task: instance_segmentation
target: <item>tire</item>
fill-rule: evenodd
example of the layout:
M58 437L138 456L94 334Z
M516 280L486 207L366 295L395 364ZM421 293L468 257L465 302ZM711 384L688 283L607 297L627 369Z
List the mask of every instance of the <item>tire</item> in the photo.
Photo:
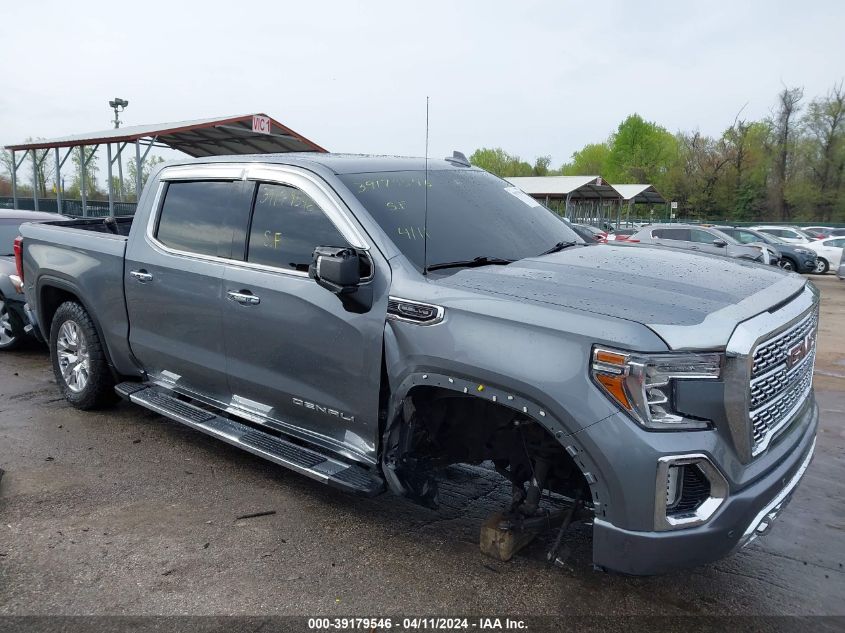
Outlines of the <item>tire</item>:
M57 383L68 402L77 409L88 410L105 407L117 401L117 396L114 391L115 381L94 323L86 311L79 303L69 301L61 304L55 313L51 324L49 345L52 364Z
M778 264L781 269L789 271L797 271L798 267L795 261L788 257L782 257Z
M7 306L4 297L0 294L0 351L12 350L18 348L23 341L26 335L22 325L17 317Z
M829 262L825 259L820 256L817 260L817 265L813 272L815 274L826 274L829 269Z

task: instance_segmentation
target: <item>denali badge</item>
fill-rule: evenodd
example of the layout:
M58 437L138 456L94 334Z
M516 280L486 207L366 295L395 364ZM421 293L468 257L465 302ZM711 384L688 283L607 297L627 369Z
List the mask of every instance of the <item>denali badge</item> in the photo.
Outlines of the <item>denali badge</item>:
M319 412L326 415L333 416L348 422L354 422L354 416L347 415L343 412L304 400L293 396L292 401L294 405Z
M808 355L812 351L815 340L815 332L810 332L797 344L788 350L786 361L787 368L790 369L796 365Z

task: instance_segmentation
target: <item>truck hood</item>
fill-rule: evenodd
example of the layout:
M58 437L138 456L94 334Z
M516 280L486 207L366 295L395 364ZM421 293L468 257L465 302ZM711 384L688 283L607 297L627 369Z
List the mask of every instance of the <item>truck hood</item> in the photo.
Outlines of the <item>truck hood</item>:
M555 254L521 260L507 266L491 266L465 269L437 280L438 284L509 298L515 301L551 305L624 319L645 325L663 339L671 349L719 349L725 346L737 324L789 299L801 292L807 282L799 275L785 273L779 269L725 257L704 255L657 247L623 244L571 248Z

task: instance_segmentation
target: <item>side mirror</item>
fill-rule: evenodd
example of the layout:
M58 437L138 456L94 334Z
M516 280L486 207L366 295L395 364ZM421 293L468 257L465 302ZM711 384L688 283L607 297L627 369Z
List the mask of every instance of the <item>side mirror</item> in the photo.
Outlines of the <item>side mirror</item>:
M713 240L713 245L722 248L727 246L727 242L725 240L721 239L717 239Z
M337 295L341 300L346 310L359 313L367 312L372 306L372 290L371 285L362 285L362 270L372 264L365 260L352 248L325 247L321 246L314 249L312 257L312 262L309 267L309 277L313 278L319 285Z

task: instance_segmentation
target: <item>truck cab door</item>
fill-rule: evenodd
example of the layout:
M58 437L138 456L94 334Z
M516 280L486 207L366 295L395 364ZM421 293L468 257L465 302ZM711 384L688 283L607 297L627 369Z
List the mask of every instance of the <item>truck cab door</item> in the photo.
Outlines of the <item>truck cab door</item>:
M388 263L368 245L359 227L337 195L320 179L297 168L280 166L248 169L248 181L254 189L253 212L239 262L231 262L225 270L223 324L232 400L231 412L368 464L375 464L379 432L379 404L382 352L390 275ZM372 306L365 312L349 312L338 296L320 286L307 273L315 247L355 247L371 265Z
M161 182L148 225L131 240L127 249L124 284L130 327L129 343L133 353L153 381L186 394L198 395L217 402L228 403L231 395L228 387L222 314L225 262L231 255L233 236L242 239L248 219L250 199L240 178L244 169L230 170L234 178L221 179L221 170L215 170L215 179L209 179L209 170L173 170L180 179ZM161 177L168 178L166 169Z

